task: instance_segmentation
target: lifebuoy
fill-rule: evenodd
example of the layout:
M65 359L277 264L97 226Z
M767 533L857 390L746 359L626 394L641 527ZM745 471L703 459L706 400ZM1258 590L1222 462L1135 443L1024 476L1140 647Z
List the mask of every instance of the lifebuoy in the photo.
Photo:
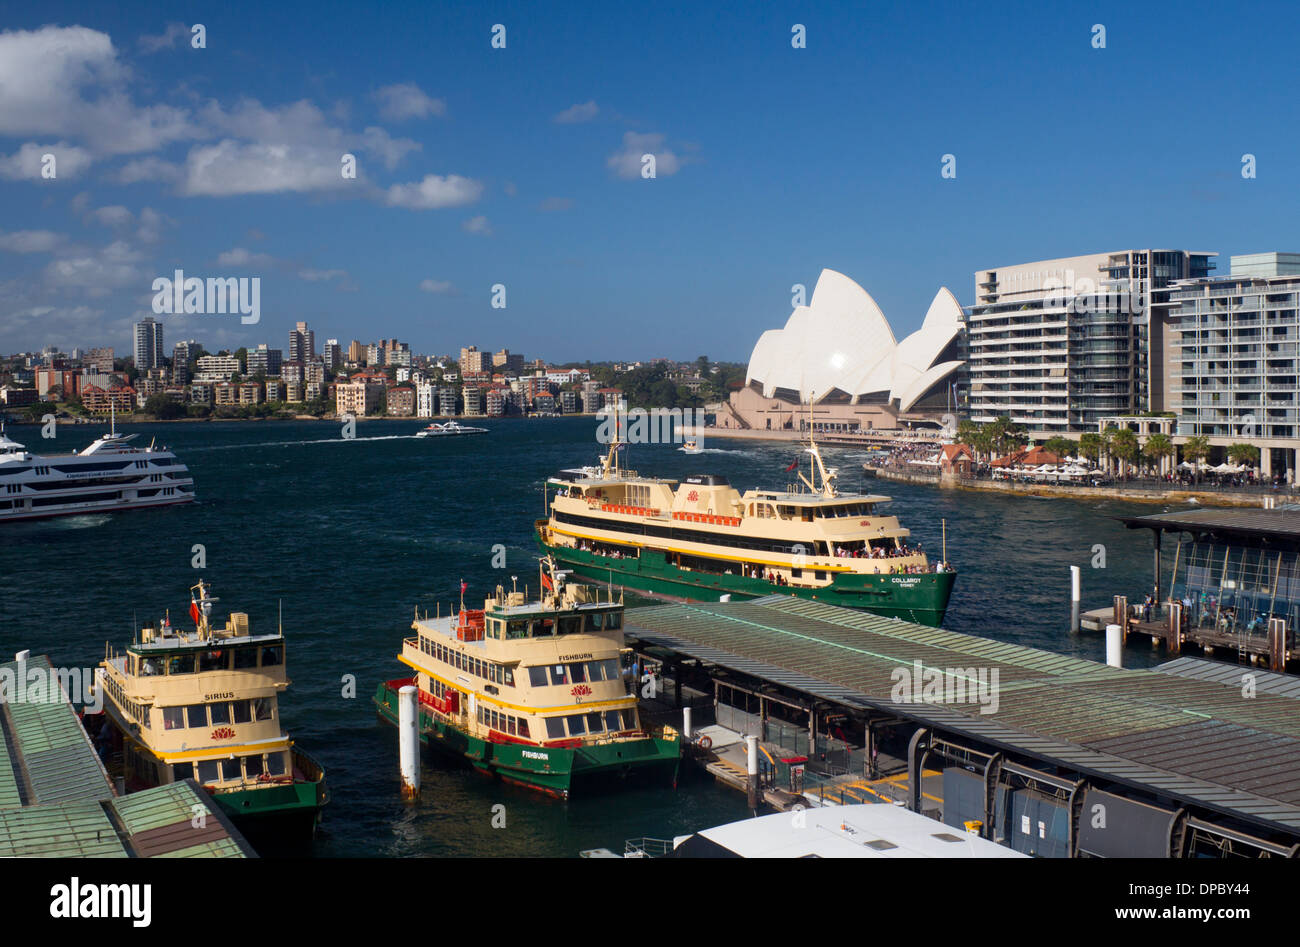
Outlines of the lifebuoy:
M706 735L701 735L697 741L697 745L702 749L707 750L712 748L712 741L710 737Z

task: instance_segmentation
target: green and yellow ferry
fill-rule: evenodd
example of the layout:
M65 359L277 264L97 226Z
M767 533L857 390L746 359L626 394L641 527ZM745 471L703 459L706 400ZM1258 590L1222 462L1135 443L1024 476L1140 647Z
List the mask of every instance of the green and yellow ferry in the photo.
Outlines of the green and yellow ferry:
M407 684L418 687L418 728L422 744L462 757L484 774L565 799L577 788L644 775L675 782L681 753L680 735L670 727L651 733L639 719L636 679L626 680L621 658L623 651L623 604L609 598L602 602L591 587L567 582L552 560L542 560L540 600L526 601L526 593L498 588L482 609L467 609L462 602L459 611L446 617L417 616L397 658L415 672L414 676L387 681L378 687L374 700L380 717L395 726L399 720L398 691Z
M109 647L96 672L95 689L102 689L103 711L85 716L86 725L128 791L194 778L251 840L303 840L311 838L328 798L323 769L282 730L277 698L289 685L283 632L252 634L247 613L231 612L223 628L214 626L211 616L214 598L206 581L192 587L189 611L194 630L175 628L168 617L144 628L121 655Z
M547 517L534 523L539 547L584 581L615 585L686 601L742 600L772 594L788 594L934 626L942 625L956 574L946 561L934 562L907 542L911 533L896 518L877 511L890 497L871 494L839 494L834 484L836 470L825 468L817 443L809 438L809 471L783 490L747 490L743 495L722 476L703 474L676 480L645 477L620 467L617 435L601 465L564 471L547 481Z

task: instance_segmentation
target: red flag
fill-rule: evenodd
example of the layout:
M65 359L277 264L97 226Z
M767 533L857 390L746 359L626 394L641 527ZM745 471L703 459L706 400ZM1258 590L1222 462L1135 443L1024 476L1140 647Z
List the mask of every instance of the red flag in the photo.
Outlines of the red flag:
M197 628L200 623L200 610L197 602L192 595L189 613Z
M790 472L795 470L798 465L798 457L786 468L786 472Z
M544 587L549 591L553 591L553 584L549 576L542 572L541 576L541 580Z
M460 585L460 591L462 595L464 594L467 589L467 584L462 578Z

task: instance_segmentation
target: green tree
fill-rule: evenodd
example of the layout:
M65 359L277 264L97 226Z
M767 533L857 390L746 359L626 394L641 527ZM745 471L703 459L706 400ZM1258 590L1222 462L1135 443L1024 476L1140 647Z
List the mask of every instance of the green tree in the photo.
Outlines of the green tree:
M1260 449L1253 444L1239 442L1228 446L1227 455L1230 462L1234 464L1251 465L1257 465L1260 457Z
M144 412L160 420L170 420L186 416L186 410L184 406L164 394L154 394L146 400Z
M1197 464L1207 458L1210 452L1210 446L1207 436L1196 435L1188 438L1183 447L1183 456L1186 461Z
M1073 440L1062 435L1056 435L1047 439L1042 445L1045 450L1057 456L1062 458L1075 455L1078 449L1078 444Z
M1099 464L1101 455L1107 445L1101 434L1094 432L1086 432L1080 436L1078 448L1080 455L1092 460L1095 464Z
M1164 459L1175 455L1175 447L1170 437L1162 432L1157 432L1149 435L1143 450L1143 456L1154 466L1158 467Z
M1126 428L1109 429L1115 431L1110 439L1110 453L1117 459L1129 465L1135 465L1141 457L1141 449L1136 433Z

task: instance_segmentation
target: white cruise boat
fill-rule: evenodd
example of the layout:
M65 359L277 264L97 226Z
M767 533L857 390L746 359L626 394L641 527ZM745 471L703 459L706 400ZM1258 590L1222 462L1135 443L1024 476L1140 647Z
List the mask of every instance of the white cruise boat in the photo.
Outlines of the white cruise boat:
M451 421L443 423L432 423L414 435L419 437L457 436L488 433L488 429L475 427L464 426L455 421Z
M143 448L130 443L137 436L117 433L114 424L111 430L77 453L41 455L32 452L0 431L0 522L171 505L194 501L194 483L186 466L167 448L152 444Z

